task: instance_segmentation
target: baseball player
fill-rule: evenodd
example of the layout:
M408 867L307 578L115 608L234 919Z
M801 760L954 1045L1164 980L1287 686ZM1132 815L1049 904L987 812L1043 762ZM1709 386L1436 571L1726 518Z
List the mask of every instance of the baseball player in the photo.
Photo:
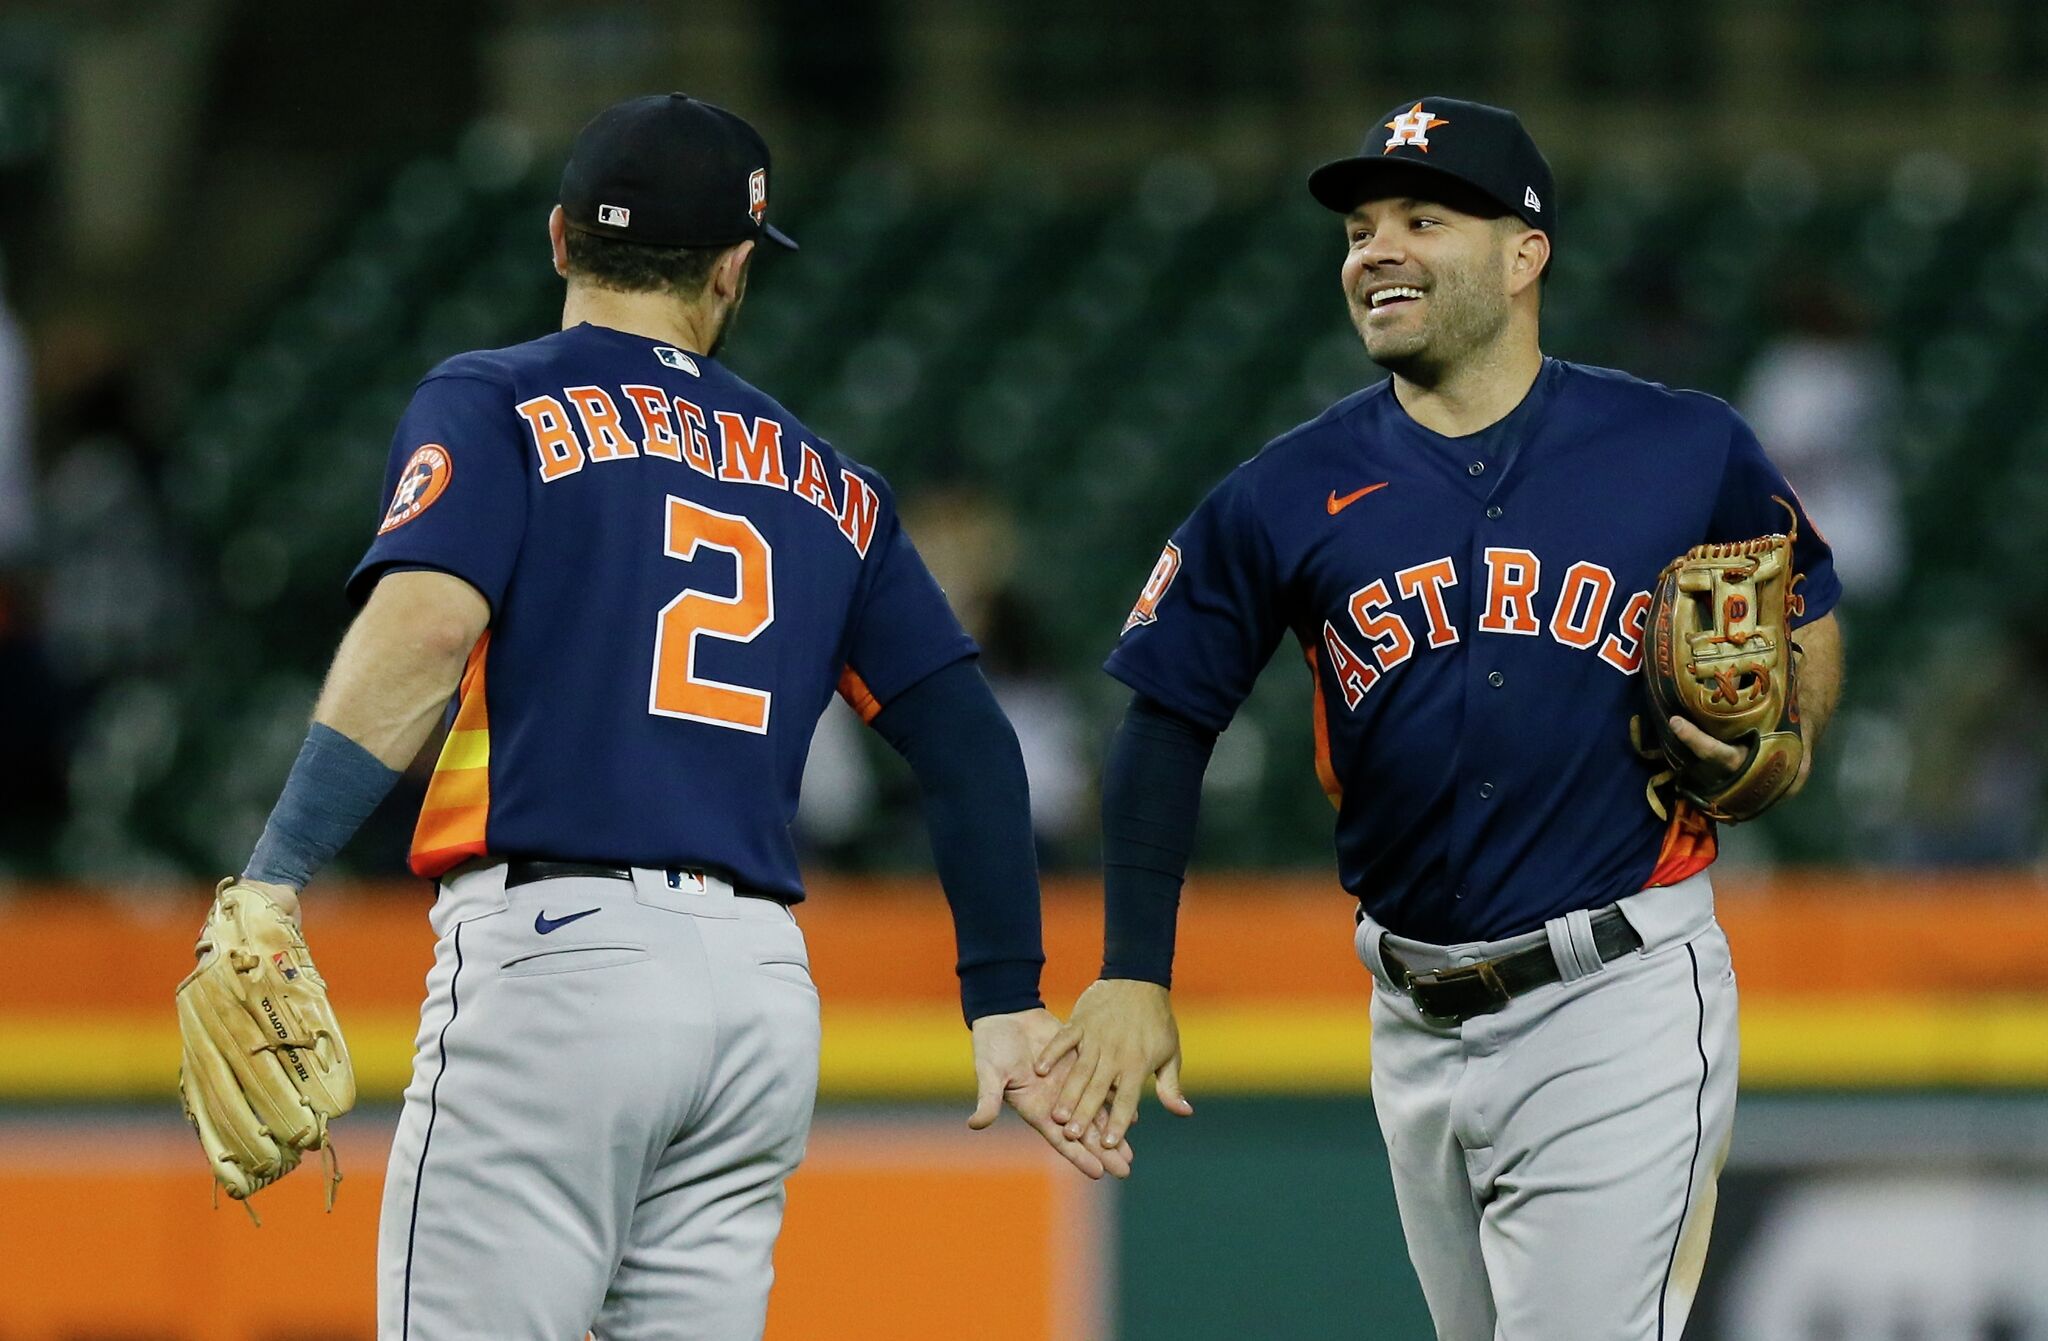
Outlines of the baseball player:
M836 690L907 759L922 787L937 865L956 923L962 996L979 1084L976 1129L1010 1103L1089 1177L1129 1173L1126 1151L1065 1137L1031 1061L1059 1024L1039 1003L1040 917L1024 774L1016 739L975 665L976 651L900 525L888 486L716 361L761 245L796 246L768 220L769 150L733 113L678 94L630 99L601 112L575 140L548 235L568 292L559 334L446 361L422 381L394 439L380 527L346 589L362 609L338 650L302 753L242 880L225 889L208 933L240 971L268 971L232 943L251 917L279 907L296 923L297 892L385 793L452 701L452 723L422 807L410 864L440 884L431 919L439 940L386 1182L379 1248L379 1335L389 1341L687 1338L714 1341L761 1336L787 1177L803 1155L817 1079L820 1005L792 907L805 897L789 830L813 726ZM210 1153L231 1140L214 1066L188 1029L187 1099ZM288 1070L332 1065L339 1030L285 1019L272 1046ZM216 1169L239 1196L290 1168L230 1151ZM277 961L295 990L308 981L302 943L288 930Z
M1630 719L1644 712L1645 624L1667 563L1691 549L1754 586L1769 548L1804 652L1798 698L1782 702L1809 749L1764 759L1754 783L1774 797L1802 780L1839 690L1838 584L1828 550L1748 428L1721 400L1543 356L1538 341L1541 287L1558 235L1558 201L1546 163L1514 114L1467 101L1407 99L1375 125L1359 155L1317 169L1309 191L1344 222L1343 292L1368 355L1393 375L1276 440L1221 481L1167 544L1106 667L1135 692L1104 769L1106 964L1040 1066L1078 1057L1053 1112L1075 1135L1109 1102L1111 1143L1133 1122L1143 1082L1183 1115L1178 1037L1168 998L1176 909L1209 751L1286 632L1299 641L1313 681L1318 770L1334 806L1341 883L1359 902L1354 945L1373 978L1373 1091L1406 1238L1438 1335L1449 1341L1675 1339L1683 1329L1703 1260L1736 1094L1736 987L1709 887L1717 814L1735 814L1733 783L1756 755L1674 714L1668 726L1685 768L1654 772L1631 743ZM1725 646L1750 643L1751 597L1731 596ZM1763 695L1771 676L1728 671L1738 698Z

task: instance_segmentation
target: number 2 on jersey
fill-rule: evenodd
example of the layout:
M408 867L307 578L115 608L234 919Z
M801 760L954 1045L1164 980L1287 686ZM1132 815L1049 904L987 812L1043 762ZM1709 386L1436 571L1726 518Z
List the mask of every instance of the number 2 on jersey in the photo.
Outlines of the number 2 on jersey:
M649 712L765 735L770 713L771 693L698 676L694 663L700 636L748 644L773 622L772 549L750 520L669 496L665 501L664 553L671 558L690 562L701 547L729 552L735 559L736 591L729 598L687 588L662 609L658 619Z

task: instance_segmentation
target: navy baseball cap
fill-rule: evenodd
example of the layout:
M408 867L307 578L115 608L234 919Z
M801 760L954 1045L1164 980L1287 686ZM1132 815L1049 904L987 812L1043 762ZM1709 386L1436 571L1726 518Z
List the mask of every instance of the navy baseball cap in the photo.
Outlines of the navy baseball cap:
M1343 215L1373 196L1451 190L1444 203L1454 206L1473 195L1557 239L1557 205L1551 169L1517 116L1506 109L1456 99L1427 97L1398 104L1367 136L1357 156L1326 163L1309 175L1308 187L1317 202Z
M562 179L559 198L567 226L587 234L662 247L713 247L766 238L794 251L798 244L766 220L770 158L765 141L747 121L720 107L677 93L629 98L602 111L576 135Z

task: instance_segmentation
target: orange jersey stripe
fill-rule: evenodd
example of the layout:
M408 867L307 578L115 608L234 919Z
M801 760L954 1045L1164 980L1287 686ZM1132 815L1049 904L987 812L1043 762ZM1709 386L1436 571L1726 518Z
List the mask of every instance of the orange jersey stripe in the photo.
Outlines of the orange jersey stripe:
M1673 811L1655 867L1644 888L1652 888L1674 884L1706 868L1716 859L1717 839L1713 822L1684 800L1674 799Z
M1319 780L1333 807L1341 807L1343 788L1334 770L1331 753L1325 702L1321 684L1317 649L1304 640L1303 651L1311 676L1315 768Z
M857 713L864 723L871 723L882 710L882 706L863 680L850 665L845 667L837 687L839 693Z
M424 799L413 841L410 864L415 874L432 879L468 858L485 853L489 803L489 770L474 763L478 740L484 742L487 759L488 725L485 685L486 656L490 635L487 629L472 650L460 682L456 716Z
M432 777L428 798L422 805L422 814L445 810L489 807L489 776L487 768L473 768L455 769L439 768Z

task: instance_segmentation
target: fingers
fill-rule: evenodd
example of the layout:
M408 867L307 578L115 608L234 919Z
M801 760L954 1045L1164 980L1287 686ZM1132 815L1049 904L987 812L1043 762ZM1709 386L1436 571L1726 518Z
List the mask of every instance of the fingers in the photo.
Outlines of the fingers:
M1119 1147L1125 1134L1136 1119L1141 1086L1133 1084L1118 1086L1107 1120L1102 1144L1107 1148L1114 1149Z
M1075 1055L1070 1069L1051 1107L1053 1121L1065 1123L1074 1112L1092 1079L1100 1058L1090 1050L1083 1050Z
M1113 1147L1104 1145L1106 1129L1102 1124L1092 1126L1084 1139L1084 1143L1089 1152L1097 1157L1106 1172L1120 1180L1128 1178L1133 1166L1134 1153L1126 1140Z
M1669 719L1672 730L1692 753L1704 761L1718 765L1731 771L1740 768L1746 756L1743 750L1714 738L1692 722L1675 714Z
M983 1130L989 1127L1000 1114L1005 1088L1004 1077L992 1068L984 1068L978 1071L978 1095L976 1108L966 1123L972 1130Z
M1066 1121L1066 1130L1070 1139L1079 1140L1094 1121L1108 1101L1112 1087L1135 1087L1136 1079L1119 1075L1111 1066L1098 1064L1093 1070L1079 1101L1071 1110Z
M1062 1026L1039 1054L1035 1063L1035 1070L1039 1076L1046 1076L1063 1056L1076 1048L1080 1044L1081 1034L1071 1022Z
M1097 1153L1082 1143L1068 1140L1061 1127L1043 1112L1031 1113L1019 1107L1019 1115L1058 1153L1083 1174L1093 1180L1099 1180L1104 1174L1104 1166Z
M1193 1106L1182 1094L1180 1076L1180 1056L1177 1051L1158 1071L1156 1090L1160 1103L1170 1111L1182 1116L1193 1116Z

